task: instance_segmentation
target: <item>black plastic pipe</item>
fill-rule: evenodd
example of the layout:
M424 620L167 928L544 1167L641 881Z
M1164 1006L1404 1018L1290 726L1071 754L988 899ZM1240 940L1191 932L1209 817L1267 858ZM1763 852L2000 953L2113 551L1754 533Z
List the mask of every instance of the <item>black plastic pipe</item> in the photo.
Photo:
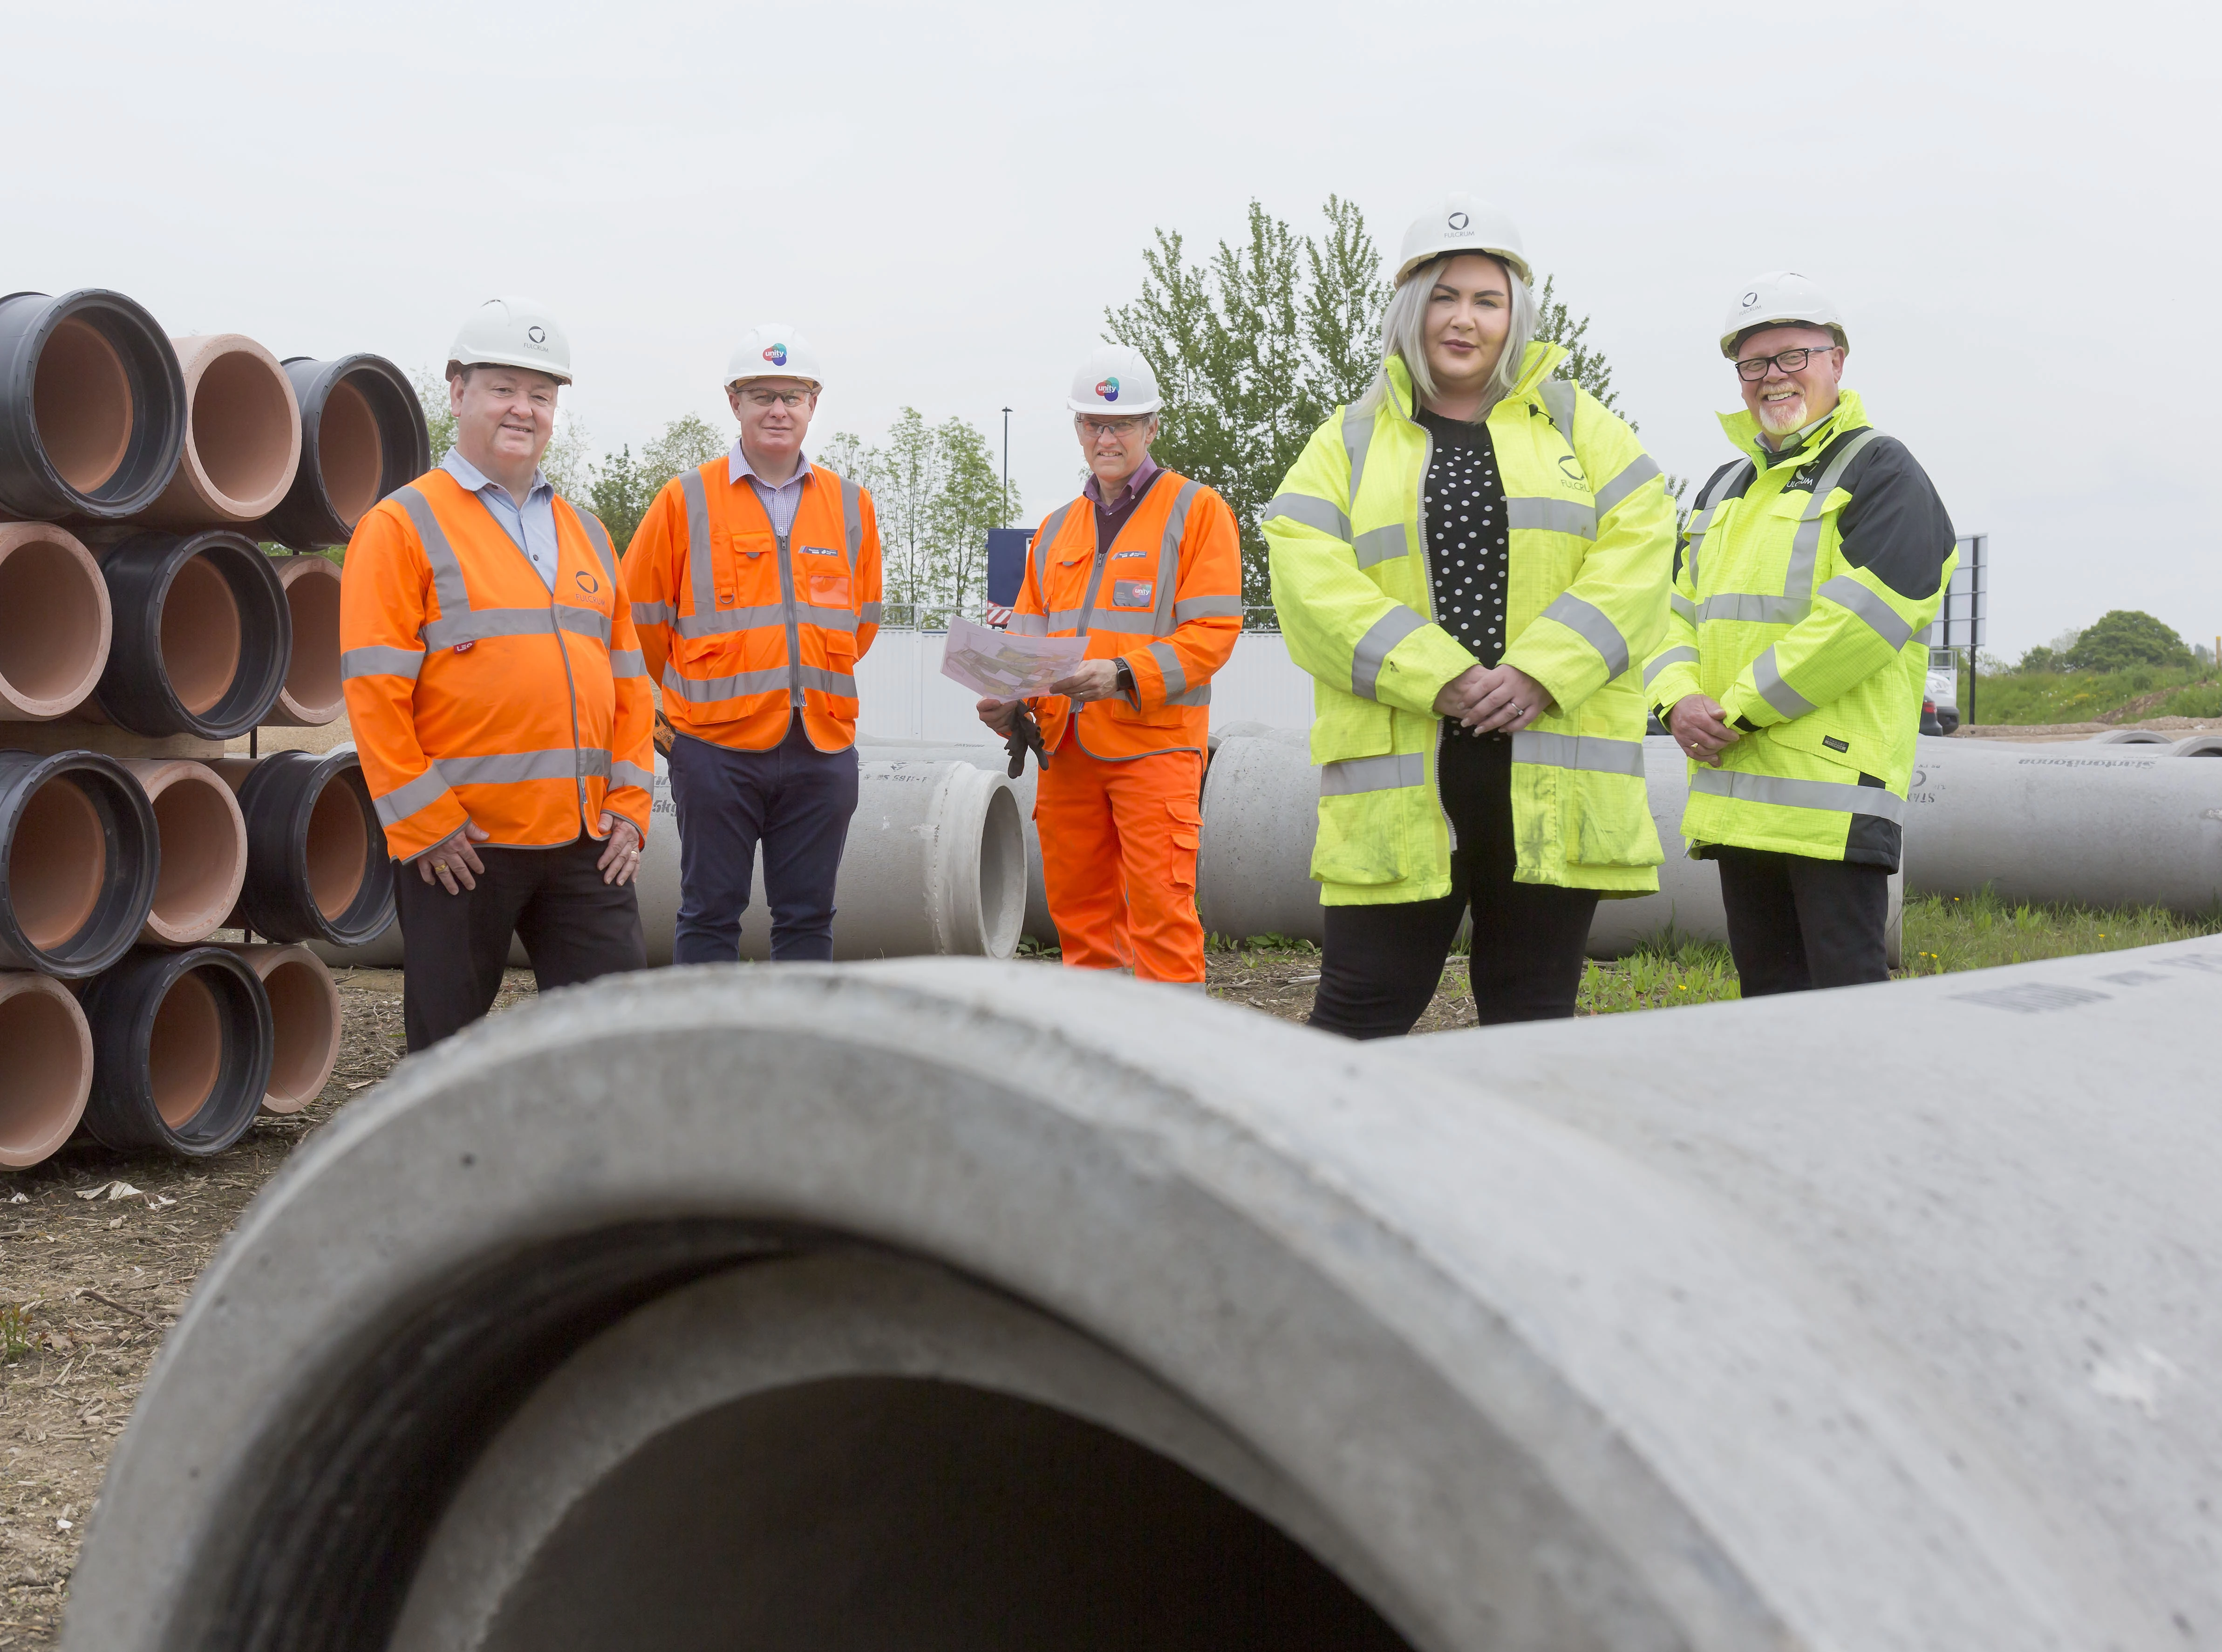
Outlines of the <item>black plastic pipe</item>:
M113 614L112 647L95 696L107 719L134 733L156 738L183 734L227 740L257 726L267 717L283 689L292 650L291 610L273 560L242 534L229 529L188 533L140 532L121 540L100 553Z
M304 551L345 544L367 509L430 468L430 437L424 410L410 381L392 361L373 355L358 354L325 361L292 357L283 364L295 391L303 419L303 443L294 483L282 502L256 529L258 536Z
M186 433L188 404L181 367L166 333L145 309L118 292L85 288L57 297L24 292L0 298L0 513L32 520L120 520L150 506L168 485L179 463Z
M66 979L85 978L108 968L132 945L152 908L159 870L159 837L154 811L138 780L115 758L86 751L45 755L0 751L0 967L28 969Z
M82 998L94 1049L93 1082L83 1125L99 1142L120 1153L158 1150L188 1158L209 1157L234 1145L254 1122L267 1085L274 1052L274 1021L264 987L250 964L220 947L203 946L179 951L139 948L86 988Z
M344 750L322 755L297 751L272 753L255 761L237 790L248 834L248 866L239 912L256 936L280 942L318 940L342 946L361 945L383 933L394 917L392 870L383 833L355 751Z

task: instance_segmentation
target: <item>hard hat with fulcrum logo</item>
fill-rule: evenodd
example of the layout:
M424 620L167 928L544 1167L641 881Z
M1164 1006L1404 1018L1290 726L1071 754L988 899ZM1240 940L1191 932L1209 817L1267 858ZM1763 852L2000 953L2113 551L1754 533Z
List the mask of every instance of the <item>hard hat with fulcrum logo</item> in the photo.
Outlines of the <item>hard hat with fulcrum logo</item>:
M541 372L565 386L573 382L568 336L543 305L527 298L490 298L465 319L454 339L447 359L451 367L505 366Z
M1733 361L1742 339L1749 333L1767 326L1805 324L1828 330L1840 348L1849 350L1849 340L1839 308L1813 281L1794 271L1777 271L1762 274L1740 289L1732 302L1719 340L1723 355Z
M822 374L815 349L799 330L785 323L763 323L750 330L736 346L729 361L725 383L730 388L749 380L762 378L794 378L822 389Z
M1503 210L1470 194L1454 193L1447 198L1441 210L1415 220L1405 232L1394 284L1400 286L1421 267L1438 258L1458 253L1482 253L1499 259L1526 284L1534 282L1516 224Z
M1124 345L1105 345L1094 349L1074 374L1068 405L1076 413L1092 412L1114 416L1152 414L1162 410L1163 400L1154 374L1139 352Z

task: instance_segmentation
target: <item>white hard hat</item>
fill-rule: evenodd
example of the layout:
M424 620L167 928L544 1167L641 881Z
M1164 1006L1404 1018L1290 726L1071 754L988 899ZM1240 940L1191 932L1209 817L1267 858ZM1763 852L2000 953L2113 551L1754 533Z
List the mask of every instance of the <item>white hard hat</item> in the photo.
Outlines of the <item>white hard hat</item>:
M543 305L527 298L490 298L465 318L451 345L447 360L460 366L500 365L538 371L566 385L573 383L568 336Z
M1164 402L1153 372L1140 353L1124 345L1104 345L1092 351L1074 374L1068 405L1075 413L1148 414L1160 411Z
M1763 273L1741 288L1731 304L1719 339L1723 355L1734 360L1739 338L1748 331L1771 325L1806 324L1828 330L1840 347L1849 350L1848 336L1839 309L1811 280L1794 271L1778 271Z
M767 322L750 329L736 346L730 358L725 382L728 387L753 378L787 377L802 380L822 390L822 374L814 349L798 330L784 323Z
M1420 266L1444 255L1461 252L1484 252L1503 261L1522 281L1532 285L1533 275L1526 260L1518 228L1503 210L1469 194L1453 193L1447 198L1441 210L1415 220L1405 232L1394 285L1401 286Z

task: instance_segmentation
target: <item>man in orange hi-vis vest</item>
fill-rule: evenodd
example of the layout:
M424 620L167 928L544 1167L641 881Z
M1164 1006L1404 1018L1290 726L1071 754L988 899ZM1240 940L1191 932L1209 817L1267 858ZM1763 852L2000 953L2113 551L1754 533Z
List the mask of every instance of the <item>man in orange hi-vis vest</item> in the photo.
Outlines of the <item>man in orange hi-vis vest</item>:
M1067 966L1097 969L1131 967L1138 978L1202 985L1204 936L1195 905L1200 796L1208 728L1209 680L1227 659L1241 630L1241 568L1236 519L1216 492L1156 465L1148 453L1163 403L1152 371L1137 351L1110 346L1095 352L1076 376L1069 404L1091 476L1082 496L1051 513L1035 535L1010 631L1019 635L1087 638L1083 662L1035 707L1047 756L1038 783L1036 812L1048 901ZM1007 735L1017 702L978 701L982 721Z
M674 735L668 758L681 842L681 898L673 945L675 963L735 962L757 845L763 846L773 960L830 960L837 874L858 792L856 666L876 635L882 612L881 548L869 493L802 454L822 380L813 350L794 328L769 323L746 335L728 364L725 391L741 429L731 451L668 482L650 507L625 553L626 578L642 647Z
M650 818L652 700L617 557L601 522L556 495L537 467L552 434L559 387L571 382L568 339L551 317L529 299L489 300L462 325L446 364L455 444L440 465L380 502L358 523L343 562L341 663L352 732L392 855L403 938L406 1048L419 1051L486 1013L499 989L513 934L523 941L543 989L645 965L634 877Z

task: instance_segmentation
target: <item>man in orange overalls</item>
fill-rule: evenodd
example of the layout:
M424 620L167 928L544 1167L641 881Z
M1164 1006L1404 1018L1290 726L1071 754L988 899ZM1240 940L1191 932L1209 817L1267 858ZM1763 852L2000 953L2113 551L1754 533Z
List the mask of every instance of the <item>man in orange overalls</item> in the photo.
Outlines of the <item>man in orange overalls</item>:
M1048 756L1038 784L1036 810L1047 898L1068 967L1131 970L1138 978L1202 985L1204 936L1195 903L1201 790L1208 729L1209 680L1228 658L1243 623L1239 532L1233 513L1216 492L1155 464L1149 453L1163 403L1152 373L1139 352L1115 345L1095 351L1076 376L1069 404L1091 476L1080 497L1049 514L1034 537L1010 631L1036 637L1086 637L1083 662L1033 706ZM1018 702L981 700L977 713L998 734L1008 734Z

